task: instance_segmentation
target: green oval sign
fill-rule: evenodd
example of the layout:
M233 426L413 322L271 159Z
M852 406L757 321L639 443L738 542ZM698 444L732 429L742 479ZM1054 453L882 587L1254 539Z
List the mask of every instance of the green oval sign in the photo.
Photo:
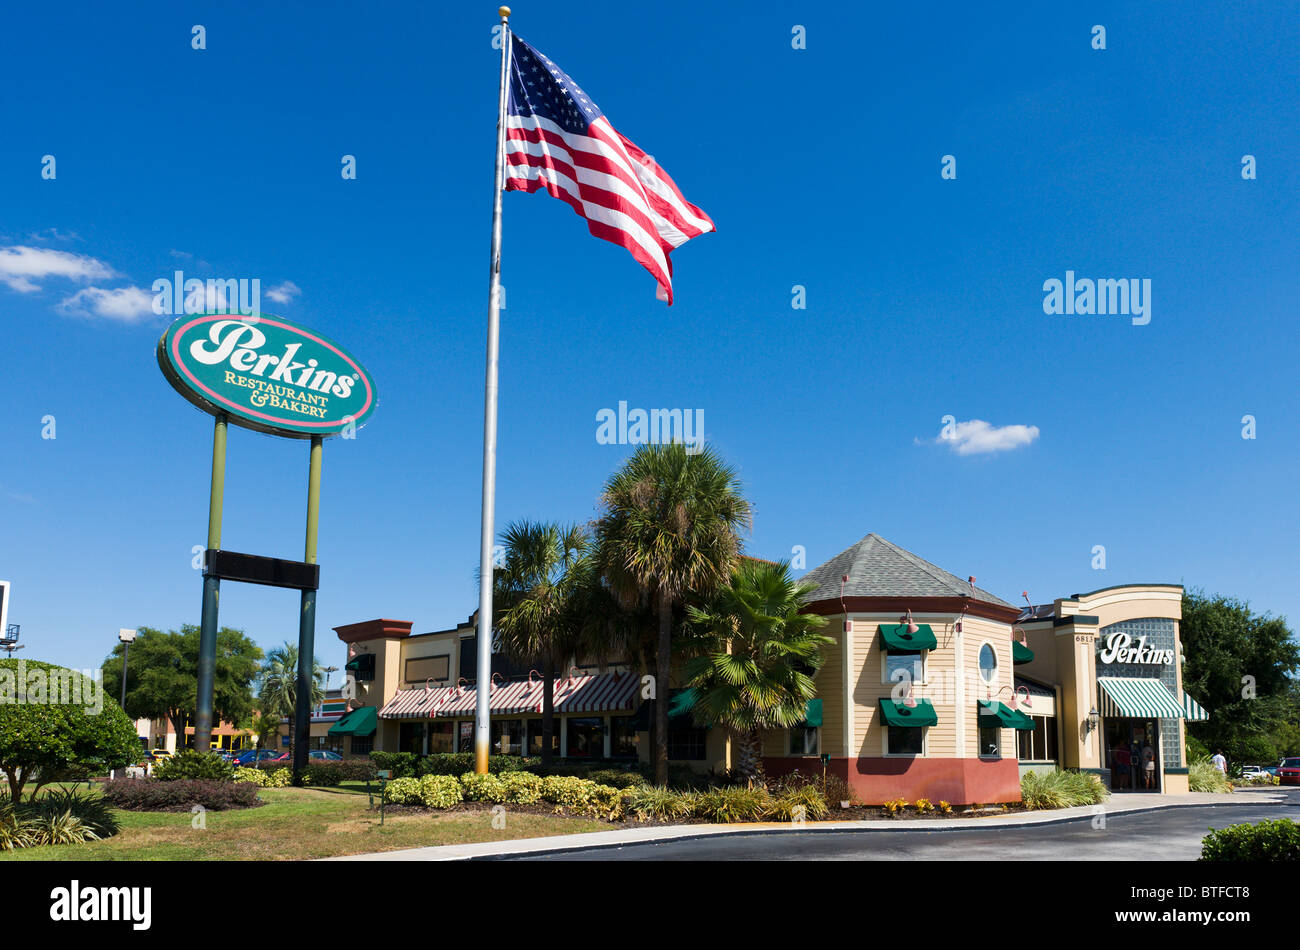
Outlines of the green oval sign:
M336 435L350 428L359 428L373 412L378 398L370 375L343 348L316 333L269 314L188 314L176 320L159 341L157 355L159 365L170 384L188 400L210 414L227 414L232 423L262 432L296 438Z

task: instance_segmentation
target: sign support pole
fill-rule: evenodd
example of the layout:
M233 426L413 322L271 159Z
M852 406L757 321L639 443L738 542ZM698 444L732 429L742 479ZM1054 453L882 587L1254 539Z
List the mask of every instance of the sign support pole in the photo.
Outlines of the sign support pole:
M502 195L504 188L504 166L507 88L511 41L508 20L510 9L504 6L500 8L502 47L490 262L489 311L485 384L484 444L483 458L480 564L479 578L480 594L477 629L476 707L475 722L475 771L480 774L487 774L490 740L489 715L489 698L491 683L491 653L493 622L493 564L497 421Z
M294 733L294 782L301 785L308 760L314 664L314 632L316 605L316 590L304 589L301 595ZM323 440L321 436L312 436L310 453L304 562L315 565L317 558L321 467Z
M197 695L194 744L196 751L207 752L211 747L211 737L213 722L213 701L218 624L219 590L219 578L204 574L203 585L200 638L197 671ZM220 549L223 510L227 433L227 416L223 413L216 415L214 429L207 548L213 550ZM183 743L183 735L177 739Z

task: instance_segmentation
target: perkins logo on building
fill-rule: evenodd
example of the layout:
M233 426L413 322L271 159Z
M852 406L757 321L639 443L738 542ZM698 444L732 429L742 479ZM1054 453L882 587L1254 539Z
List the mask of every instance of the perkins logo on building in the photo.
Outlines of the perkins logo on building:
M1124 633L1116 632L1108 635L1105 639L1103 648L1098 652L1098 661L1107 664L1164 665L1174 663L1174 651L1170 649L1164 650L1147 647L1145 637L1139 637L1133 646L1133 637Z
M271 315L206 314L182 317L172 324L158 343L158 362L169 383L190 401L211 414L228 414L231 422L255 430L297 438L343 434L347 438L372 414L378 400L374 384L360 364L336 344L316 333Z

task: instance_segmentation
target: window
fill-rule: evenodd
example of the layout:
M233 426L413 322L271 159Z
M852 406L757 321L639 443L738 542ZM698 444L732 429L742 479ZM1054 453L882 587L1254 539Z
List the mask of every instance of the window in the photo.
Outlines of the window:
M978 656L979 672L983 681L990 684L995 681L997 673L997 656L992 644L986 643L981 646Z
M541 755L543 748L543 720L539 718L527 720L528 754L534 756ZM554 721L552 739L552 752L558 756L560 749L560 731L563 727L563 720L556 717Z
M429 742L429 753L449 753L453 751L454 741L454 723L447 721L433 721L428 724Z
M523 731L523 721L519 719L491 721L490 725L490 751L495 754L504 754L517 755L522 753Z
M446 681L449 677L449 656L443 655L406 659L405 664L404 678L407 683L434 681Z
M923 728L913 728L890 726L886 730L888 734L887 738L889 755L923 755L924 732Z
M398 751L412 753L418 755L423 754L424 734L424 722L399 722L399 734Z
M670 729L668 733L668 756L670 760L704 761L706 757L706 730L702 728Z
M601 758L604 754L604 719L599 717L571 717L566 720L567 732L567 757L580 757Z
M922 652L889 651L884 652L885 676L884 683L920 683L924 681L924 657Z
M1050 717L1038 716L1033 718L1034 730L1017 730L1018 756L1021 760L1032 761L1054 761L1057 757L1057 739L1054 719Z
M360 737L355 735L351 737L351 756L362 756L367 755L372 751L373 745L373 736Z
M789 729L789 754L794 756L813 755L819 755L819 728L800 724Z
M459 722L458 727L458 734L459 738L458 751L463 753L470 752L474 752L474 738L475 722L472 720Z
M978 733L978 740L979 744L978 753L980 757L1000 757L1001 735L1001 729L995 728L979 728Z
M636 716L610 716L610 753L612 758L636 758L638 754L638 735L636 729Z

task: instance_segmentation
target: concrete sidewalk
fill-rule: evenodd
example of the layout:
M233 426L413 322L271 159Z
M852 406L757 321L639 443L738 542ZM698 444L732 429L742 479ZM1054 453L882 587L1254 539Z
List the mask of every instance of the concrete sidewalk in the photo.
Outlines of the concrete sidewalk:
M1104 805L947 819L886 819L866 821L815 821L797 825L790 823L699 824L633 827L607 831L459 845L435 846L321 859L332 861L449 861L492 856L526 854L621 846L634 843L685 839L745 833L894 832L923 832L1045 825L1092 817L1097 814L1114 815L1177 807L1253 805L1288 802L1286 792L1279 788L1241 789L1231 795L1202 793L1172 795L1131 793L1114 795Z

